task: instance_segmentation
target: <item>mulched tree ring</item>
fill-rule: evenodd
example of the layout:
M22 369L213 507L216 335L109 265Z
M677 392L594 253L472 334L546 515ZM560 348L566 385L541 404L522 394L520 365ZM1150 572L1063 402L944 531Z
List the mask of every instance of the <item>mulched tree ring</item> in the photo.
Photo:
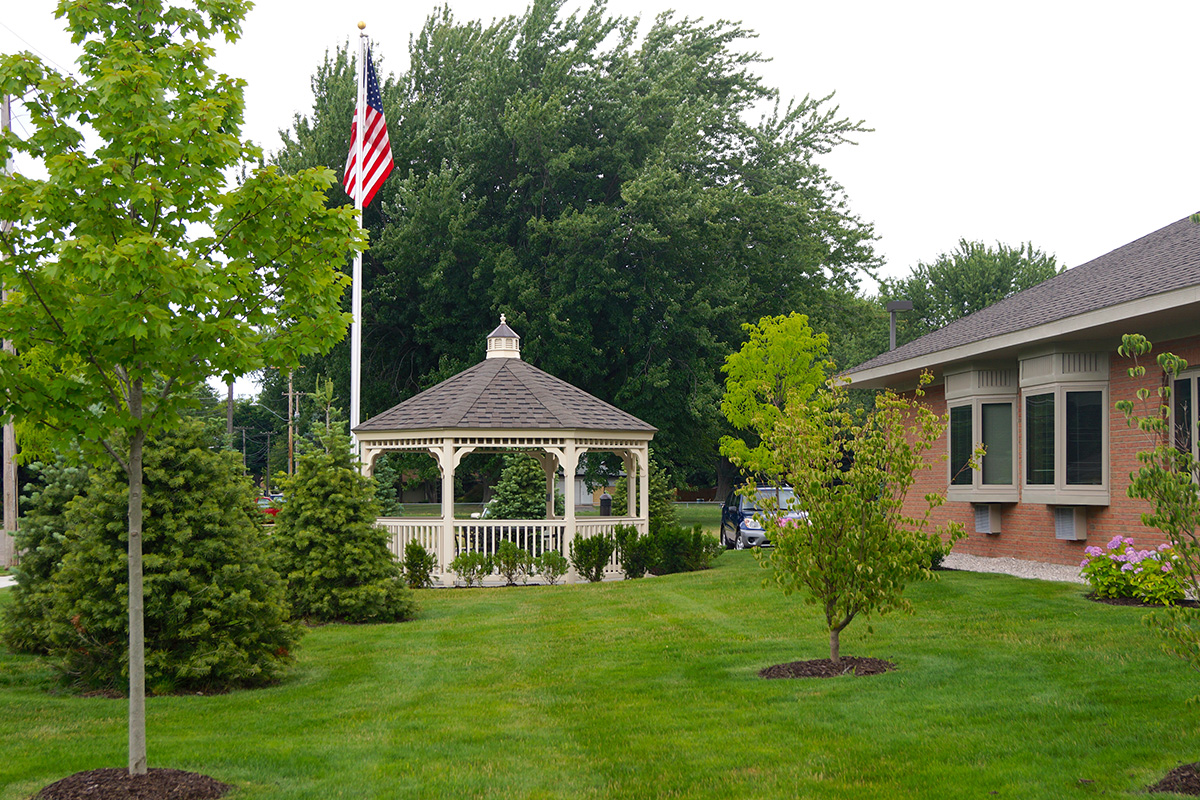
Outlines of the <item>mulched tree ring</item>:
M792 662L764 668L758 673L761 678L768 679L803 678L828 678L852 675L860 677L879 674L896 669L896 665L888 661L874 658L845 656L835 665L829 658Z
M205 775L173 769L151 768L145 775L131 776L125 768L101 768L73 774L44 788L35 796L33 800L215 800L235 788Z
M1152 793L1164 793L1168 792L1192 796L1200 796L1200 763L1193 763L1179 766L1171 771L1161 780L1146 790Z

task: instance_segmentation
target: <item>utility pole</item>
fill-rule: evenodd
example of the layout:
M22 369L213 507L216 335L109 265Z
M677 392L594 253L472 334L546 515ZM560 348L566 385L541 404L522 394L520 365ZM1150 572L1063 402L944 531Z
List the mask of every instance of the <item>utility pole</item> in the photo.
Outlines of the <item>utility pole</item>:
M15 542L14 538L18 522L18 504L15 426L11 420L3 425L2 439L3 449L3 530L0 534L0 566L11 566L16 562ZM7 94L0 98L0 131L7 133L11 128L11 98ZM6 235L11 231L12 222L4 219L0 224L0 232ZM11 341L5 339L2 348L9 353L15 352ZM7 289L0 290L0 302L7 302ZM6 174L11 174L11 160L3 166ZM4 254L0 251L0 259L4 258Z
M227 407L226 411L227 421L227 434L231 444L234 431L233 421L234 419L234 386L231 379L227 385Z

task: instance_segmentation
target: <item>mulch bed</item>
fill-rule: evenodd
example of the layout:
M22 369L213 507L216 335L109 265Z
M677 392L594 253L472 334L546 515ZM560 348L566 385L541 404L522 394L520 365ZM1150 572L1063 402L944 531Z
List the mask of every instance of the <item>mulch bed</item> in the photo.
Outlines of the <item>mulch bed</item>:
M44 788L35 796L33 800L215 800L235 788L202 774L171 769L150 768L146 775L131 776L125 768L102 768L73 774Z
M851 675L860 677L879 674L896 669L895 664L882 659L846 656L836 665L829 659L820 659L792 662L764 668L758 674L762 679L808 678L827 678Z
M1179 766L1170 772L1161 780L1148 788L1148 792L1155 793L1164 793L1169 792L1192 796L1200 796L1200 764L1194 763Z

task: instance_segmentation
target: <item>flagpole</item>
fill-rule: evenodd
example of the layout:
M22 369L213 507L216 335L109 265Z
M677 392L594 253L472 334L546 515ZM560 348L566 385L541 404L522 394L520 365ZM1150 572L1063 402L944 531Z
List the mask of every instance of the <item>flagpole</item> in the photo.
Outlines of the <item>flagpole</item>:
M355 254L352 276L351 372L349 428L353 431L360 421L362 310L362 256L360 251ZM363 203L365 194L363 182L363 146L366 129L366 116L367 90L366 85L367 35L365 31L365 22L359 22L360 38L360 50L358 62L358 93L356 109L355 164L355 206L359 213L359 227L361 232ZM355 450L357 452L357 440L351 432Z

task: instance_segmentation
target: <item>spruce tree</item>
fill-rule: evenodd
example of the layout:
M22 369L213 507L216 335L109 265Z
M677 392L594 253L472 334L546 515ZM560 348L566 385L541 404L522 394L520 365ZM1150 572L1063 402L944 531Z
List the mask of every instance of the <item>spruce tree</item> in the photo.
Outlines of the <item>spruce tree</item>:
M49 641L46 626L51 593L51 578L59 567L67 549L67 530L65 513L68 503L86 491L88 472L86 465L73 465L60 455L53 462L30 464L36 483L28 484L22 504L25 513L15 537L15 546L21 557L20 564L13 569L17 582L13 590L12 603L4 609L2 634L5 644L14 650L40 654L48 653Z
M215 422L188 421L150 441L145 454L144 549L146 684L153 692L214 691L273 682L282 675L300 635L299 626L289 622L282 581L272 568L250 482L243 475L239 455L222 446L222 434ZM49 577L47 619L49 657L65 679L81 688L120 691L128 684L128 617L126 608L128 483L124 469L108 461L95 467L85 495L67 502L63 519L67 534L61 566Z
M522 453L505 456L503 471L489 507L489 517L497 519L544 519L546 515L546 478L543 470L536 460Z
M319 435L321 446L310 449L299 457L295 474L284 483L285 501L276 519L275 545L294 615L310 620L330 622L394 622L412 618L417 608L412 592L403 582L401 567L388 548L388 533L374 524L378 515L374 482L355 469L348 437L330 427Z

